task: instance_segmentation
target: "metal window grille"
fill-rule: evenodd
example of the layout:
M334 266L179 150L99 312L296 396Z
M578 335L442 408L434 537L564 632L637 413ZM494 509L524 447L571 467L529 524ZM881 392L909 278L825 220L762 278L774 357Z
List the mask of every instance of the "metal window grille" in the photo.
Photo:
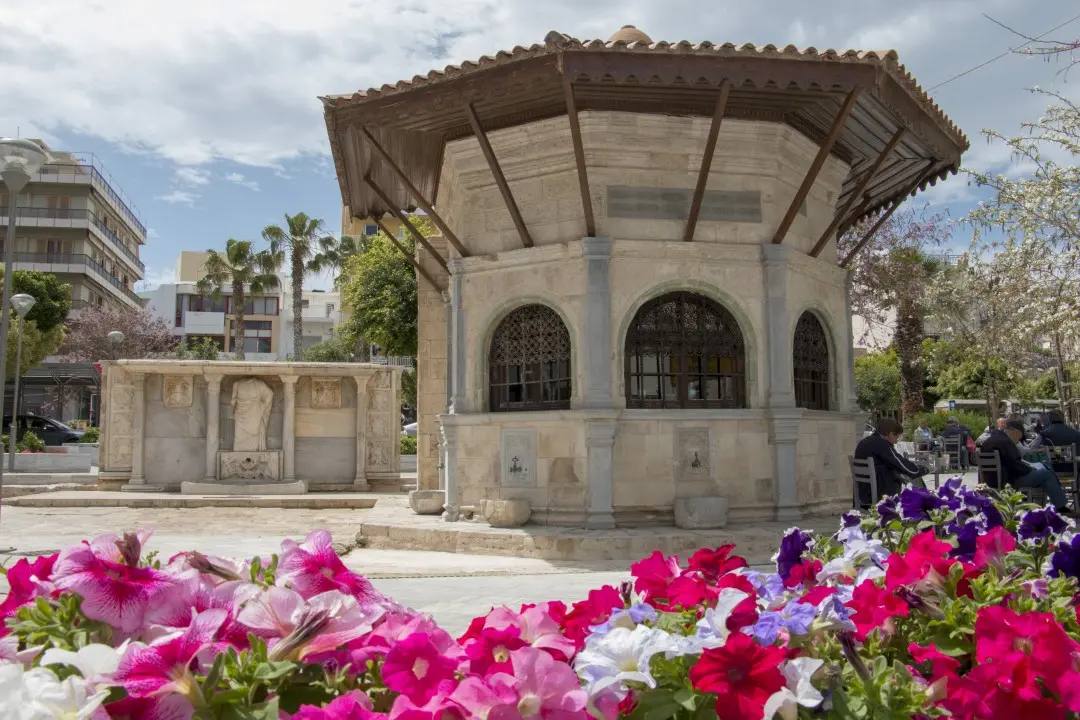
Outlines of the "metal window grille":
M816 316L810 312L804 312L797 322L793 343L793 361L794 389L797 407L815 410L828 410L830 406L830 366L828 345L824 328Z
M501 321L494 334L489 355L489 408L493 412L569 409L572 393L571 370L571 344L568 330L556 312L542 305L529 305L513 311Z
M746 408L744 340L737 323L729 311L706 297L687 292L676 292L654 299L641 308L635 316L628 331L625 350L625 369L627 406L632 408Z

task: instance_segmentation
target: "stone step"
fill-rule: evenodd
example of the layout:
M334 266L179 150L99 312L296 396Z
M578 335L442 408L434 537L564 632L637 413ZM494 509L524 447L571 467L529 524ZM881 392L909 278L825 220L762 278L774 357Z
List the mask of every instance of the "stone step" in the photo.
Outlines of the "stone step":
M19 507L116 507L168 509L214 507L270 508L291 509L369 509L374 507L380 497L372 494L342 493L323 493L299 495L239 495L217 496L182 495L178 493L135 493L108 491L89 492L64 492L38 493L4 500L4 504Z

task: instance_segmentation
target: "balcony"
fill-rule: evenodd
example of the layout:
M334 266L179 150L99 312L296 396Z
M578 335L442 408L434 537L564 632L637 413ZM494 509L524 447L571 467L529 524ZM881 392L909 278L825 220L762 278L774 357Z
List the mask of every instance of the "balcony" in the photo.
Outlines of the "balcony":
M55 163L44 166L41 171L31 178L31 182L70 184L88 184L97 190L138 232L141 240L145 241L146 228L139 218L139 212L137 207L118 186L114 187L113 179L104 166L93 154L83 153L64 153L73 157L76 162L68 163Z
M217 312L185 311L183 318L184 322L183 327L184 333L190 335L223 335L225 327L225 312Z
M118 296L125 299L137 307L142 307L141 298L122 284L119 280L107 272L105 268L89 256L80 254L44 253L17 253L14 259L15 265L21 269L36 270L56 273L85 274L107 287L111 287Z
M308 323L317 323L321 322L330 323L336 325L340 319L340 313L336 311L327 312L325 306L318 306L309 308L303 308L301 315L303 322Z
M141 279L145 271L145 266L135 253L131 251L115 233L106 226L103 220L89 210L79 209L25 208L17 208L17 227L56 227L87 228L92 230L113 249L117 251L137 269ZM0 211L0 221L6 227L9 209L3 207Z

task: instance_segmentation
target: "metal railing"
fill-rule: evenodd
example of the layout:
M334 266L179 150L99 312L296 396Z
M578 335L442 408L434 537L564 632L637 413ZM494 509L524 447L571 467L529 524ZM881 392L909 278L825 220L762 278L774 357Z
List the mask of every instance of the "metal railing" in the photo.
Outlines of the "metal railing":
M99 232L111 240L113 246L128 258L134 262L141 271L145 271L145 266L136 254L127 247L121 238L114 233L104 222L101 218L89 210L81 209L57 208L17 208L17 214L18 218L31 218L55 220L54 227L63 227L62 221L87 221L92 222ZM0 219L4 220L5 226L9 212L9 208L1 208L0 213ZM73 224L66 227L78 227Z
M15 252L15 264L26 263L56 265L82 265L95 271L104 281L112 286L124 296L141 306L141 298L123 284L90 256L81 254L49 253L27 253Z
M408 368L412 368L414 365L414 360L412 357L396 356L376 356L371 358L370 362L377 364L384 365Z
M61 182L72 181L78 177L89 177L92 186L113 202L128 221L140 231L144 238L147 232L145 225L141 222L138 208L117 184L114 188L115 182L102 163L91 153L64 153L74 159L73 163L52 163L44 166L31 182Z

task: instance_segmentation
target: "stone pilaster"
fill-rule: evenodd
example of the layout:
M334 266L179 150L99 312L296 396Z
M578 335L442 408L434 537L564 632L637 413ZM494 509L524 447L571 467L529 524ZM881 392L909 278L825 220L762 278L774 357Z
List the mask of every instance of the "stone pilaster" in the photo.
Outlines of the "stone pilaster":
M365 492L370 489L366 475L366 455L367 399L366 387L370 376L366 375L355 375L354 378L356 389L356 466L353 487L356 491Z
M128 372L134 386L133 405L132 471L128 484L132 486L146 486L146 481L144 474L145 417L145 386L146 374L141 372Z
M467 340L466 314L462 304L462 285L463 263L456 259L449 262L450 273L451 327L450 345L451 357L451 377L449 381L451 389L451 401L449 411L452 415L467 412L466 387L467 370L466 366L467 350L466 344Z
M797 457L797 443L805 410L800 408L773 409L770 414L770 439L774 452L774 497L776 505L776 520L788 522L800 520L801 516L798 494L797 480L798 476Z
M586 421L587 475L587 507L586 526L592 528L615 528L613 512L613 449L617 423L613 420Z
M284 398L283 433L282 437L283 457L283 483L296 483L295 462L295 423L296 387L299 377L291 375L279 376L283 384Z
M854 345L852 315L852 286L855 272L848 270L846 274L845 285L845 325L844 329L846 357L843 361L844 367L839 409L843 412L860 413L862 412L858 405L855 389L854 366Z
M421 246L417 248L417 261L439 285L433 285L422 277L418 277L418 352L416 366L417 396L417 490L441 489L440 444L437 416L447 412L450 404L450 391L449 382L451 357L448 346L451 332L450 299L447 273L435 257ZM429 241L442 258L447 256L446 240L439 236L432 236Z
M209 483L217 482L217 459L220 437L220 392L222 376L218 375L209 375L205 377L207 385L206 406L206 464L204 482Z
M586 269L586 292L583 331L580 346L585 356L585 386L581 407L589 409L605 409L613 407L613 392L611 334L610 259L612 239L608 237L587 237L582 240Z
M443 516L444 520L451 522L459 521L460 505L456 484L456 480L458 445L458 428L445 422L440 421L440 434L444 449L444 466L443 471L445 479L445 487L446 497Z

